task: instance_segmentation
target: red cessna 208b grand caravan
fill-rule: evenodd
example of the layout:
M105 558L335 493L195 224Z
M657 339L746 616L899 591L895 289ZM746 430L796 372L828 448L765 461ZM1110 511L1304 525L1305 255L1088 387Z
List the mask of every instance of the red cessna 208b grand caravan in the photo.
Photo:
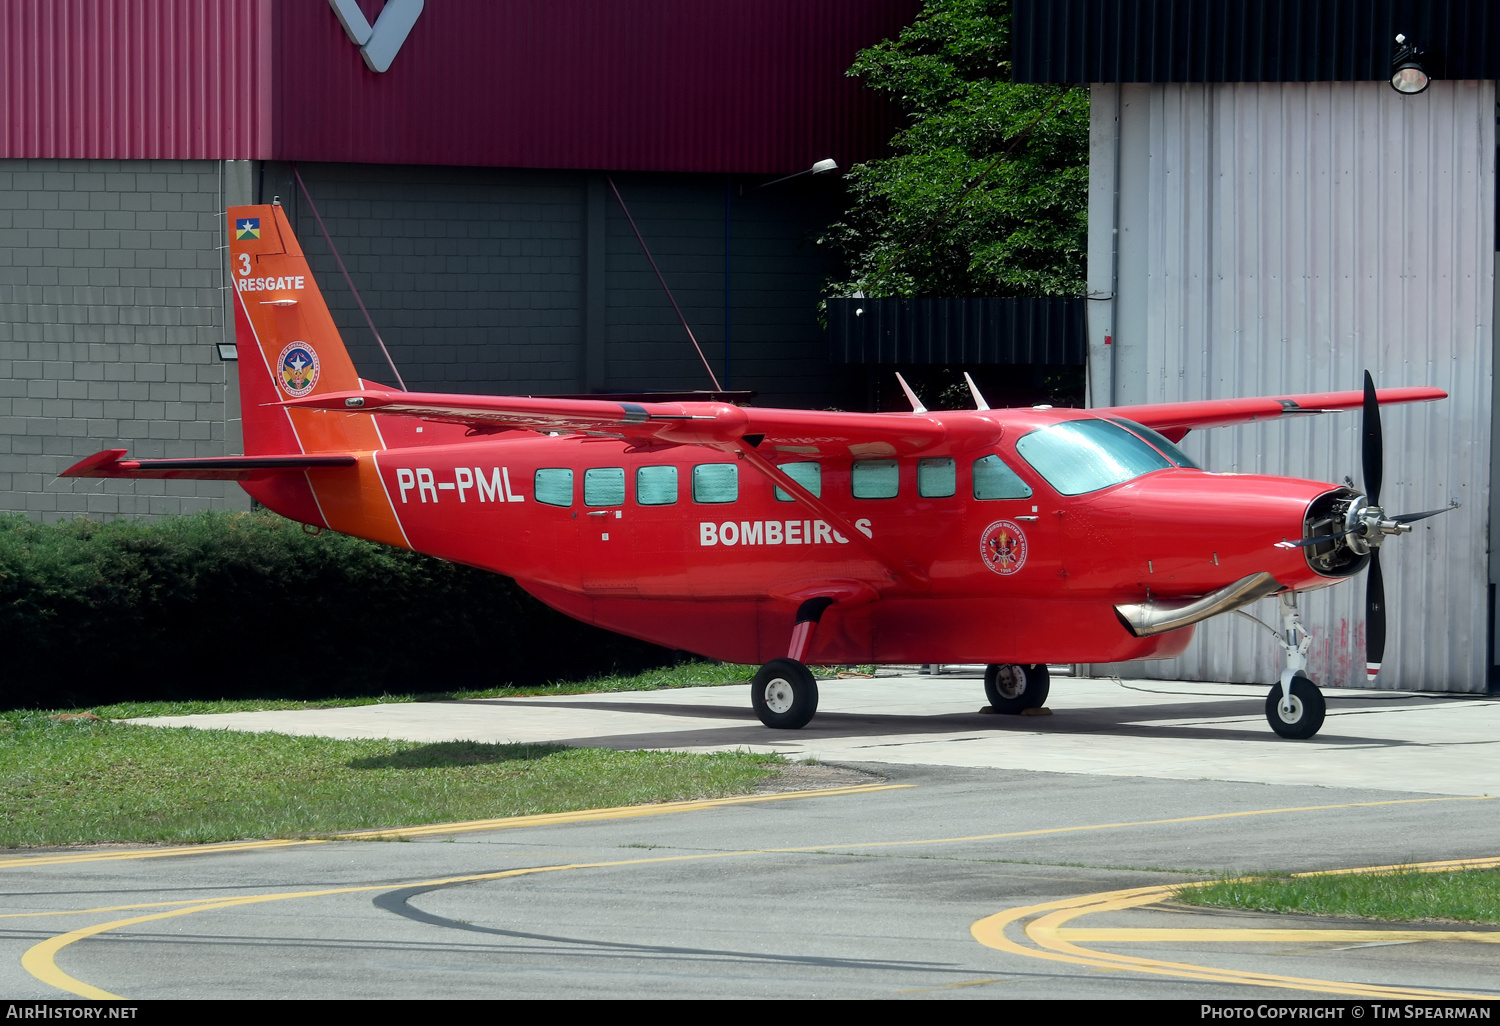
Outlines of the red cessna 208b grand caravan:
M1370 569L1367 633L1372 676L1382 656L1385 623L1377 546L1425 514L1390 517L1379 507L1380 449L1378 404L1443 399L1433 387L1353 392L1096 409L989 409L975 389L976 410L902 413L872 414L748 408L721 402L660 402L420 393L395 390L359 378L280 205L229 210L246 456L132 461L123 449L101 452L64 472L67 477L229 479L287 518L506 574L542 601L580 621L723 660L764 664L750 689L753 708L769 728L800 728L816 711L819 690L805 663L986 663L985 689L996 712L1017 713L1042 705L1048 690L1047 663L1101 663L1178 655L1200 620L1279 594L1288 666L1266 700L1269 723L1283 737L1310 738L1324 721L1323 696L1305 675L1308 636L1297 616L1296 595ZM1189 430L1362 406L1365 418L1365 495L1337 484L1259 475L1217 475L1196 467L1175 445Z

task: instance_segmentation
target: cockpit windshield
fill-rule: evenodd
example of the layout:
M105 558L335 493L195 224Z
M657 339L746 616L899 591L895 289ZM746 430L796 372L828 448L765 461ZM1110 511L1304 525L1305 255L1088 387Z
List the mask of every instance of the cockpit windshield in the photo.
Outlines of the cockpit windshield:
M1062 422L1030 432L1017 441L1017 452L1055 489L1063 495L1076 495L1094 491L1138 477L1156 470L1172 468L1173 462L1142 438L1121 426L1102 419L1081 419Z

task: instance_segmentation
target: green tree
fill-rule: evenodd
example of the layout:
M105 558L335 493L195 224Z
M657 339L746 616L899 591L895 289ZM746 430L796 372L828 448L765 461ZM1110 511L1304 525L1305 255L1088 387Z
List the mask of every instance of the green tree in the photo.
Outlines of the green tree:
M849 73L893 100L909 121L892 139L895 156L854 166L846 178L852 201L843 219L829 228L824 240L843 254L848 269L845 280L832 284L831 295L910 296L1010 296L1083 295L1085 290L1088 90L1011 83L1009 0L928 0L918 18L898 36L861 52Z

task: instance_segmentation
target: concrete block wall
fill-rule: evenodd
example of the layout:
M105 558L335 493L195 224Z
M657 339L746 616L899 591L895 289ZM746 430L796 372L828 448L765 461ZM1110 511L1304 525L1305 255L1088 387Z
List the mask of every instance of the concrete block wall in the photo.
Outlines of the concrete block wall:
M0 510L22 511L49 521L77 515L174 514L205 508L248 508L248 499L232 484L217 482L57 481L57 471L100 449L122 447L141 457L208 457L238 450L237 402L224 401L234 370L218 360L216 344L224 339L221 197L225 186L221 162L0 160Z

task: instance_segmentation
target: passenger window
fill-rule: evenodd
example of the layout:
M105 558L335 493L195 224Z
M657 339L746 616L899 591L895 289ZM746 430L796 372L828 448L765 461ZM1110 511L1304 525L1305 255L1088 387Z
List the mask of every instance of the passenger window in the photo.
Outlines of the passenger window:
M976 499L1030 498L1032 491L997 455L989 455L973 462L973 494Z
M851 483L853 497L857 498L878 499L895 497L898 492L899 474L897 461L891 460L865 460L854 462L852 466Z
M639 505L674 505L678 499L678 468L674 466L644 466L637 469L636 488L636 500Z
M918 492L920 497L950 497L956 494L956 464L953 458L931 458L920 460L918 464Z
M625 498L625 473L623 468L593 468L585 470L583 489L585 506L616 506L623 505Z
M563 507L571 507L573 500L573 473L572 469L544 468L535 471L533 492L537 502Z
M736 502L738 496L737 469L736 464L709 464L694 466L692 484L693 498L695 502L709 504Z
M778 468L794 481L816 497L821 497L821 466L815 462L781 464ZM779 487L775 487L775 500L785 502L794 501L792 496Z

